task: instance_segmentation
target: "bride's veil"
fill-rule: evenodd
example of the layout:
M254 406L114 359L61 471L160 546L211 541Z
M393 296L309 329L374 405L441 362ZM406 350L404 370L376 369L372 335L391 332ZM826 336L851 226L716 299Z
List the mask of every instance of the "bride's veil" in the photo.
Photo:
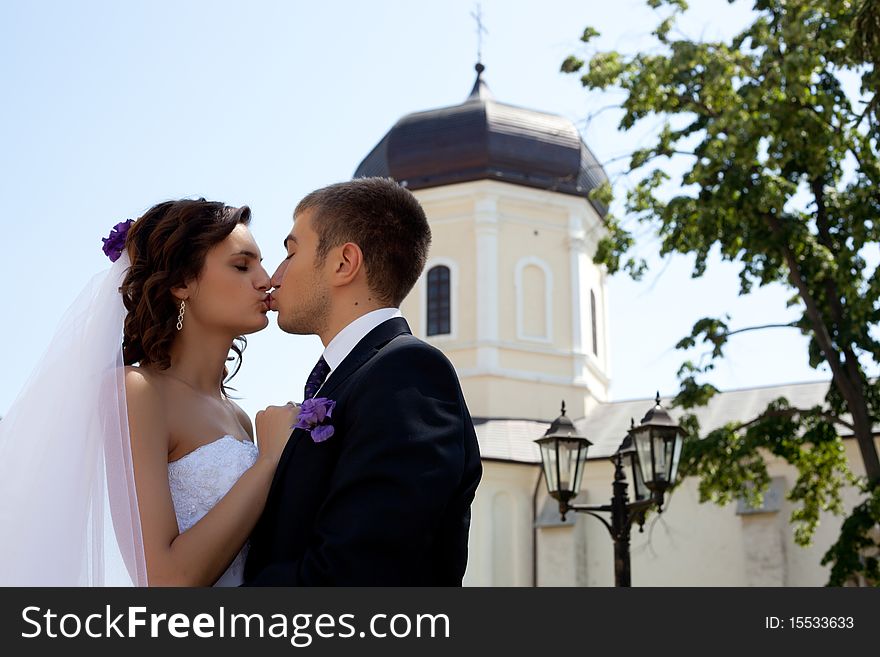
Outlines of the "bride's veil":
M94 277L65 314L47 350L0 425L0 586L147 586L144 552L133 474L126 407L122 353L123 323L126 313L119 290L130 262L125 251L110 269Z

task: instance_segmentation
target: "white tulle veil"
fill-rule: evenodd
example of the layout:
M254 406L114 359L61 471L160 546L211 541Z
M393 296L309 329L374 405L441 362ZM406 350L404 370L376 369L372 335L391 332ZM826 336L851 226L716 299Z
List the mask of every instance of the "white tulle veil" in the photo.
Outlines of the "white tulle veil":
M110 269L94 277L65 314L48 349L0 425L0 586L147 586L147 577L130 448L125 396L122 351L123 323L126 313L119 290L130 262L125 251Z

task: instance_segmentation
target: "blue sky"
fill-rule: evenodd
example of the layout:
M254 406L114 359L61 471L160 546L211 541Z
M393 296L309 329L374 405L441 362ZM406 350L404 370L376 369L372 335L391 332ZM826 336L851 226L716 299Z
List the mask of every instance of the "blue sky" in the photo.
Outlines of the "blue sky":
M473 84L476 43L472 1L275 2L187 1L78 2L6 0L0 6L0 79L4 100L0 109L0 223L5 247L0 270L0 305L3 315L4 368L0 383L0 415L4 414L41 354L65 308L94 273L108 266L99 241L118 220L135 217L160 200L197 195L253 208L253 231L271 272L281 257L295 202L312 189L350 177L360 161L403 113L462 102ZM587 24L600 29L599 47L629 49L650 46L649 34L658 19L641 1L544 0L540 2L485 0L484 75L498 100L567 116L576 122L601 162L638 147L641 137L616 132L617 114L606 111L587 125L585 117L616 98L584 92L576 78L558 73L563 58L581 47L578 38ZM639 284L617 275L609 284L613 399L652 397L657 388L665 395L677 390L675 373L684 355L672 347L701 316L731 313L733 327L787 321L795 315L785 309L786 290L773 286L739 299L736 267L713 260L704 279L690 279L691 259L676 256L663 263L652 257L653 269ZM267 404L296 399L322 347L317 338L284 335L275 325L251 338L242 371L234 382L250 415ZM723 389L828 378L806 365L806 340L790 329L737 336L712 380ZM710 38L731 33L748 21L750 2L697 0L683 27L690 35ZM656 252L657 243L648 236L638 246L647 257Z

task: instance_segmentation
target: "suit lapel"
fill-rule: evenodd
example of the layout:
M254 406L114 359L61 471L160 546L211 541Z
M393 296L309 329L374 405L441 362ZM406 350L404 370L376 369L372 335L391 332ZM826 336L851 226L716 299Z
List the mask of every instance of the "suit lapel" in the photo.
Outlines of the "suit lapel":
M380 349L394 338L402 334L411 334L408 324L402 317L395 317L380 324L362 338L348 355L332 373L317 392L315 397L331 397L332 393L350 376L374 356ZM270 498L278 485L282 473L296 448L297 441L309 438L308 433L301 429L295 429L292 433L279 461L269 492Z
M376 327L360 340L337 368L332 371L328 378L317 392L315 397L329 397L338 386L370 359L388 342L399 335L412 333L405 319L397 317L386 321Z

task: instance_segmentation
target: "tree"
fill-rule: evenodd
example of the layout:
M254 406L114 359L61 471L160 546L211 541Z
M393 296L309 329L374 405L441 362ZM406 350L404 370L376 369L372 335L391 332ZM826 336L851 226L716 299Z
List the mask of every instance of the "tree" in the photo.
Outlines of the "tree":
M829 366L833 378L824 405L795 409L784 397L773 402L758 416L701 435L695 415L689 411L682 420L692 436L683 449L681 474L699 476L701 500L725 503L742 494L757 503L770 481L762 453L779 455L797 468L798 478L789 496L797 505L792 517L797 542L810 543L822 509L843 514L840 491L845 483L859 484L865 497L844 522L840 537L821 562L833 564L829 584L840 585L855 578L880 585L876 531L880 517L880 462L874 440L874 425L880 415L880 382L870 379L865 370L880 365L880 342L873 332L880 317L880 268L867 266L865 253L880 246L880 109L875 91L880 81L880 0L755 0L754 22L730 41L704 42L678 36L677 21L687 9L686 0L646 0L661 18L654 32L660 50L640 53L594 52L586 62L572 55L562 63L562 72L577 73L586 89L623 91L621 130L627 131L648 117L663 123L649 147L631 153L629 168L639 182L624 196L625 222L610 214L594 260L612 273L622 270L639 279L647 265L631 255L634 239L628 221L654 226L661 241L660 254L695 254L694 278L703 275L710 251L717 246L723 259L740 264L740 294L748 294L753 287L781 282L794 292L789 303L800 312L797 322L731 329L728 317L701 319L677 346L685 350L701 344L709 350L701 362L686 361L679 371L680 389L673 404L688 411L706 403L719 391L704 380L734 334L776 326L789 326L809 337L809 364ZM840 432L851 432L858 444L867 476L857 481L848 470ZM683 157L686 173L674 181L662 164ZM613 199L610 184L592 193L607 206ZM588 26L581 40L589 44L599 33ZM849 89L849 79L861 83L858 93Z

